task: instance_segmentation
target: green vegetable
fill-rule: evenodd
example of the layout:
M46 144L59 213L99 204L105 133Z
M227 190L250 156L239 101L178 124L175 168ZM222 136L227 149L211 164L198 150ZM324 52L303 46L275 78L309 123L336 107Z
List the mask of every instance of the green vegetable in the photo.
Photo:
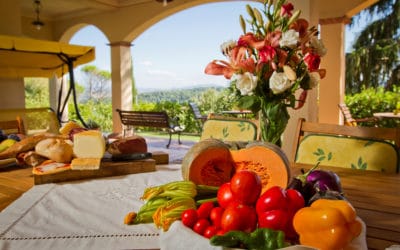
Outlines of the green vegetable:
M159 207L165 204L169 199L170 198L162 197L154 197L150 199L140 208L133 222L133 224L149 223L153 222L153 218L152 217L155 212L158 208Z
M196 204L200 204L209 201L216 201L216 197L219 187L201 185L197 185L190 181L174 181L163 185L146 188L141 198L146 201L137 213L133 212L128 213L125 219L125 224L129 225L134 224L149 223L154 222L157 226L167 230L173 221L179 219L182 212L189 208L196 208Z
M289 243L285 242L285 235L283 231L268 229L270 228L259 228L251 233L247 233L242 231L232 231L228 232L223 235L219 236L214 236L210 239L210 243L215 246L232 247L243 247L250 250L273 250L285 247L289 245Z

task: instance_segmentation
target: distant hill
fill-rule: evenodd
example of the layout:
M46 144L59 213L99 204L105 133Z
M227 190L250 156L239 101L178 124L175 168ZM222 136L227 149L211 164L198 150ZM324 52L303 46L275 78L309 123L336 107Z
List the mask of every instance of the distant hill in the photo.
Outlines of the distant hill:
M155 91L147 90L139 90L138 101L141 102L156 103L162 101L168 101L182 103L186 102L193 97L201 95L205 91L210 89L214 89L218 92L226 88L222 87L205 87L201 86L203 87L187 88L178 89L162 90L153 90Z

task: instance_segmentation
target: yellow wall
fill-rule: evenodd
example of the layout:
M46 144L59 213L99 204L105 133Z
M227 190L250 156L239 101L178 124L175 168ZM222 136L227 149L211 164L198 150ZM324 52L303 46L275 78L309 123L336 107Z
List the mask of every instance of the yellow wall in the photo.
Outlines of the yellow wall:
M327 123L338 124L340 115L338 105L343 102L344 95L345 73L345 64L344 37L345 25L339 20L340 22L321 25L321 35L324 39L324 43L327 49L327 55L322 59L321 67L327 69L326 77L322 80L319 89L319 107L318 120L322 123Z

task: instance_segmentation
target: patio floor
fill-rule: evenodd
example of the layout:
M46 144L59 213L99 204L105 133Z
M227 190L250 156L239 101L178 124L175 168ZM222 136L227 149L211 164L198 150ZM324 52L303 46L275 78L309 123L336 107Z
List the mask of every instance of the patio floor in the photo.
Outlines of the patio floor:
M180 163L187 152L196 142L197 141L181 140L182 144L179 144L177 139L172 138L171 143L169 148L166 148L167 142L168 144L168 139L159 137L154 137L146 136L144 137L147 143L149 153L150 152L152 152L161 151L169 154L169 163Z

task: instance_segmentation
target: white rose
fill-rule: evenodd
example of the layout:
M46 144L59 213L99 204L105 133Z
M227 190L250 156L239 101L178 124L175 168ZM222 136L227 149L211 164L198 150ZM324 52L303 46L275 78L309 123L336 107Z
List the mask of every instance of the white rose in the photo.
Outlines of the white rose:
M282 72L278 73L279 72L274 71L269 81L269 86L272 91L274 94L278 94L283 92L292 86L292 85L291 81L287 78L286 74Z
M314 47L315 52L321 57L325 56L327 52L327 50L324 45L322 41L316 37L312 37L310 41L310 45L313 49Z
M279 43L281 47L287 47L292 48L296 46L299 39L299 33L296 31L292 29L290 29L282 34L282 37Z
M318 72L313 72L309 73L310 80L309 83L310 88L314 88L318 86L320 80L320 76Z
M232 80L236 80L236 86L239 91L240 89L241 95L250 95L254 92L252 92L256 87L258 78L251 73L250 72L246 72L243 74L235 74L232 76Z

